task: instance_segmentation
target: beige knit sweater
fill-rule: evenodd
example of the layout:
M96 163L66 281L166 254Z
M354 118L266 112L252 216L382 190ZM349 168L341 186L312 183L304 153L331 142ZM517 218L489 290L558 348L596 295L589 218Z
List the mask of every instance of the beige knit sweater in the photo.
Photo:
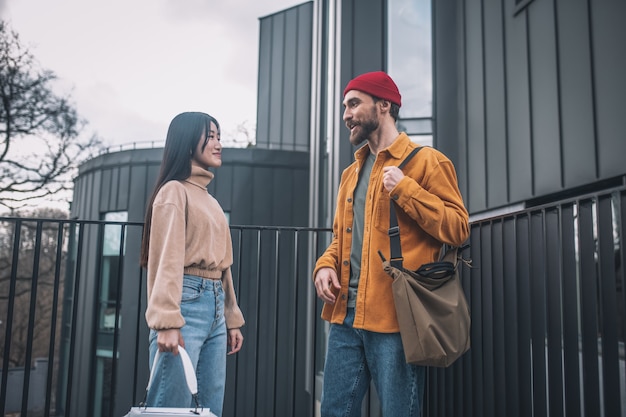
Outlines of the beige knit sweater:
M183 327L185 322L180 310L183 274L190 274L209 279L221 279L225 295L225 317L227 329L243 327L244 319L236 300L231 273L231 266L233 261L231 235L223 210L215 198L208 193L206 188L214 175L209 171L193 165L191 176L185 181L170 181L164 184L157 194L153 204L147 271L147 288L148 304L145 316L149 327L157 330Z

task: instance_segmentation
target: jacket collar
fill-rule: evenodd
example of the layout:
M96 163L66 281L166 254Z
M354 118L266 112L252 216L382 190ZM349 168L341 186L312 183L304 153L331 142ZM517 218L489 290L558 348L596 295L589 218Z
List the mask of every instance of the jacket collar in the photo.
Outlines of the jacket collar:
M400 160L403 156L407 147L411 141L407 134L403 132L401 132L391 145L381 151L382 152L387 152L391 157L395 159ZM364 160L370 152L369 145L367 144L357 150L354 154L355 159L359 161Z
M399 160L403 157L407 147L411 141L407 134L403 132L392 142L390 146L383 150L389 154L393 158Z

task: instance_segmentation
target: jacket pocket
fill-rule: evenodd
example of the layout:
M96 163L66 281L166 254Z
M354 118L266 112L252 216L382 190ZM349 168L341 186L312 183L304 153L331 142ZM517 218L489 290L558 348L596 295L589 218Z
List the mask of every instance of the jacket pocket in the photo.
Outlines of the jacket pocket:
M383 232L387 233L389 226L389 219L390 199L389 195L387 191L383 189L378 195L374 202L374 226L379 230Z

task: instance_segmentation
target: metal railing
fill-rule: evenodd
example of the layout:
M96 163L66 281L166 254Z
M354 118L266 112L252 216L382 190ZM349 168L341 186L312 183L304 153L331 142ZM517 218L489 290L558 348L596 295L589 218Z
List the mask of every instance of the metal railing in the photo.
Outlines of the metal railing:
M142 223L22 218L0 218L2 228L0 262L0 301L2 376L0 388L0 412L47 416L68 415L113 416L120 415L142 399L147 379L147 330L143 316L145 309L145 272L137 265ZM313 415L316 398L316 377L321 370L324 329L319 318L320 306L310 279L311 266L328 243L331 230L289 227L231 226L234 252L233 278L240 305L246 318L244 350L228 360L228 376L225 415ZM43 362L48 367L41 378L41 364L38 371L32 366Z
M626 293L624 287L624 237L626 233L626 186L615 188L472 223L470 243L474 269L465 268L463 282L470 302L472 315L472 346L469 352L449 369L429 371L429 416L566 416L611 417L626 416L626 374L624 350Z
M626 187L621 187L471 223L470 251L464 255L473 260L473 268L463 267L462 279L472 311L472 346L470 351L448 369L429 368L425 403L425 416L626 416L626 375L624 351L626 295L624 289L624 237L626 233ZM147 332L143 316L145 305L145 274L137 264L142 223L39 219L0 218L0 341L2 372L0 391L0 412L47 416L118 416L142 399L147 379ZM319 400L327 325L319 319L320 301L316 298L310 275L315 259L323 252L331 236L328 229L232 226L235 261L233 272L236 292L246 319L244 350L228 360L224 416L315 416ZM364 407L364 416L378 416L377 399L372 394Z

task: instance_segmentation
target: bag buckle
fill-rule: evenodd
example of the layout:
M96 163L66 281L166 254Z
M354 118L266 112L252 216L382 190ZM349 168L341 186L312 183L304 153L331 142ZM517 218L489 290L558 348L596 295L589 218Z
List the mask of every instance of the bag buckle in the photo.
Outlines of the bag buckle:
M399 257L395 258L392 257L389 262L391 266L397 269L402 270L403 268L403 257Z

